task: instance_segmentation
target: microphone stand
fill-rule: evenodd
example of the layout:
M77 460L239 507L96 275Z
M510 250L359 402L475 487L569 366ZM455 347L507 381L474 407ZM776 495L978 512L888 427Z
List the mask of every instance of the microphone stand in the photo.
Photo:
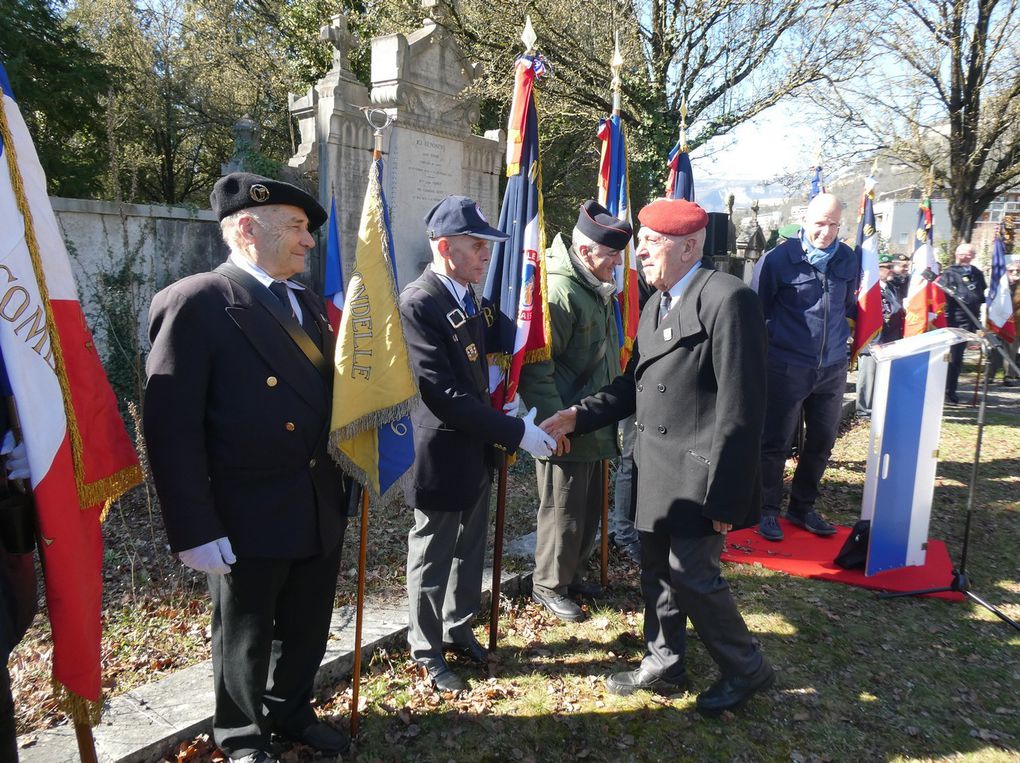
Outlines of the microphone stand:
M986 403L989 384L989 376L986 363L982 376L982 389L977 421L977 434L974 457L968 489L964 531L960 562L953 570L951 582L946 586L905 592L888 592L880 594L880 598L896 598L906 596L917 596L936 593L957 592L988 610L1020 632L1020 623L1012 619L1002 611L970 590L970 583L966 570L976 485L985 421ZM1005 362L1020 372L1016 365L1006 351L1000 338L992 332L986 332L978 336L988 354L994 349L1002 355ZM955 291L936 281L933 273L926 269L922 275L955 301L975 326L981 326L976 317Z

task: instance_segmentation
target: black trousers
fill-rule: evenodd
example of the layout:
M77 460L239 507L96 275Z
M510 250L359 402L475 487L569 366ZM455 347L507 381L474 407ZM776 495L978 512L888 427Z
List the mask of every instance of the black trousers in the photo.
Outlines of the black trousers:
M764 658L736 606L727 583L721 576L720 562L724 536L717 534L700 537L678 537L659 532L641 532L641 588L645 606L644 629L647 651L641 666L654 675L680 683L685 676L686 626L689 618L702 642L724 677L753 676L765 667Z
M209 586L213 604L212 623L212 653L215 689L214 740L228 756L241 757L258 750L269 750L269 734L274 730L298 733L317 720L310 703L315 676L325 651L333 606L343 538L328 554L298 560L254 558L239 558L227 575L209 575Z

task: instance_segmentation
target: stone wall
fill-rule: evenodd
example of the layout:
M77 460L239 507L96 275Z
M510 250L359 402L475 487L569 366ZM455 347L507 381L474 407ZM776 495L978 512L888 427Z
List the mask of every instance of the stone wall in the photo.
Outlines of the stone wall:
M148 306L155 292L184 275L211 270L227 256L216 219L211 211L168 206L130 204L52 197L51 202L69 252L84 312L102 357L108 364L113 357L131 352L133 347L147 348L146 331ZM137 345L132 344L121 329L133 318L137 333Z

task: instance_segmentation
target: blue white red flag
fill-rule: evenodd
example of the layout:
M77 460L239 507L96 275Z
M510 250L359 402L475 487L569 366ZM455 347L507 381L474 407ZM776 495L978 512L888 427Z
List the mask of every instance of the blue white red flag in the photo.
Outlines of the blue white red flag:
M1001 223L996 232L993 248L990 282L987 295L987 318L988 328L997 333L1004 342L1009 343L1016 338L1012 300L1006 267L1006 252Z
M686 142L686 135L682 133L680 138L670 153L668 159L669 172L666 185L666 197L676 199L695 201L693 171Z
M77 723L95 724L101 708L101 674L100 657L103 548L100 528L101 514L111 501L142 480L137 456L119 415L117 404L81 309L67 251L46 191L46 179L3 66L0 62L0 241L0 265L5 277L0 288L0 350L20 418L38 520L49 617L53 636L53 678L64 705Z
M942 291L922 275L927 269L936 274L940 273L940 267L935 255L933 243L933 216L930 198L924 198L919 205L912 260L911 273L907 297L905 301L905 321L904 336L908 337L923 333L933 328L945 325L945 297Z
M822 177L822 167L817 165L814 169L814 174L811 183L808 197L809 201L821 193L825 193L826 189Z
M325 264L324 287L323 292L326 305L328 319L335 335L339 336L339 328L345 299L340 238L338 226L335 196L332 196L328 226Z
M598 200L611 214L630 223L632 217L629 199L629 177L624 128L619 115L614 114L607 119L601 120L597 134L602 144L598 186ZM622 253L622 263L615 270L617 292L614 307L620 344L620 367L624 369L632 353L640 314L637 264L633 243L629 241Z
M547 71L542 57L525 55L515 61L515 84L507 132L507 181L498 227L510 237L506 242L495 242L483 292L483 308L488 332L486 344L490 369L490 393L493 405L499 408L515 397L523 364L550 358L545 258L544 216L542 206L541 169L534 84Z
M874 191L876 183L874 178L868 177L865 181L865 187L862 198L859 223L856 242L856 250L861 266L861 279L857 299L857 316L854 330L851 354L852 359L880 333L883 323L883 315L881 291L879 276L878 243L874 210Z

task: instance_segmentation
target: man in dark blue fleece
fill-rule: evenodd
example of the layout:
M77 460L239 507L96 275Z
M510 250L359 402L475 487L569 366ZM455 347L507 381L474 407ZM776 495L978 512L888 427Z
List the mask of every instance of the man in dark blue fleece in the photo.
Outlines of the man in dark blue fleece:
M847 374L847 346L860 276L859 259L852 249L838 240L843 206L834 195L822 193L809 203L800 235L782 243L762 258L755 280L768 331L767 401L761 452L762 506L759 533L768 540L779 541L784 537L779 521L783 496L784 469L802 409L806 426L805 440L793 479L787 521L820 536L833 535L836 529L814 509L820 483L837 434Z

